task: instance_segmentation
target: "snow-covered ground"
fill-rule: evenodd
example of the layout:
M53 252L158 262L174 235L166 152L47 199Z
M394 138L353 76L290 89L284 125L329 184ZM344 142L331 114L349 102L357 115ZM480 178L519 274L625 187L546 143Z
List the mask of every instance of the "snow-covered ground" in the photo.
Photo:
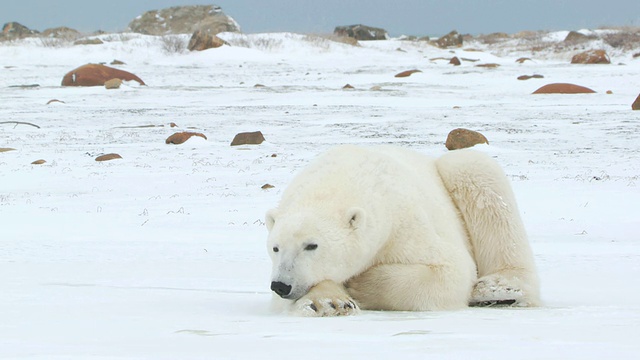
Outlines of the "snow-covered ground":
M640 112L629 107L640 91L640 59L631 56L635 51L614 53L611 65L569 65L570 54L501 51L499 58L477 43L474 51L437 49L425 43L394 40L362 43L361 48L293 34L224 35L234 46L197 53L166 53L162 38L125 34L102 36L106 44L90 46L54 46L31 40L0 44L0 121L28 122L40 126L0 124L0 147L17 149L0 153L0 359L281 359L285 358L530 359L636 359L640 350L640 140ZM485 133L491 144L477 147L497 158L512 181L540 270L544 308L474 308L452 312L365 312L357 317L309 319L271 313L264 212L277 204L280 195L296 171L321 152L336 144L396 144L434 155L443 154L447 132L460 126ZM63 74L83 64L116 60L127 62L119 68L138 74L149 86L128 85L118 90L59 87ZM582 95L530 95L536 88L551 82L568 82L592 88L598 93ZM229 147L235 133L262 130L267 142L256 146ZM180 145L165 145L165 138L181 129L205 133L207 140L195 137ZM437 57L479 59L455 68ZM122 159L96 163L96 155L118 152ZM395 73L413 68L423 71L406 78L394 78ZM523 74L543 74L545 79L515 80ZM481 63L500 63L496 69L474 67ZM519 56L533 57L533 61L515 63ZM11 87L39 83L35 88ZM348 82L356 89L342 90ZM276 187L263 191L266 182ZM46 164L30 165L39 158Z

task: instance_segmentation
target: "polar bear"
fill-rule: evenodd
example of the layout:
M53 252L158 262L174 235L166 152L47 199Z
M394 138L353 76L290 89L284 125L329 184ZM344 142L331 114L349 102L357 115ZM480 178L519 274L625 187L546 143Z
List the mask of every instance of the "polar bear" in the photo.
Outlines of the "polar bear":
M538 279L532 253L509 182L498 164L486 154L472 150L455 150L435 159L414 151L393 146L367 147L344 145L329 150L297 175L286 189L277 208L267 211L268 249L272 262L271 290L288 303L289 309L296 314L310 316L353 315L361 309L415 311L458 309L473 305L508 304L518 306L536 306L540 304Z

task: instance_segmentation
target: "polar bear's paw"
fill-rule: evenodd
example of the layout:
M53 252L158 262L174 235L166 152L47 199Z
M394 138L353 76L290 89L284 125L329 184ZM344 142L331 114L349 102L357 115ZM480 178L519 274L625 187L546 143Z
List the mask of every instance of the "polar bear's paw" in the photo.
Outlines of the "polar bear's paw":
M295 302L294 311L297 315L311 317L341 316L356 315L359 311L359 307L353 299L349 298L310 298L306 296Z
M330 281L323 281L315 286L304 296L295 302L293 306L293 312L298 315L319 317L328 316L339 316L354 315L359 312L359 307L356 302L352 299L342 286Z
M504 277L497 275L491 275L482 278L477 282L472 292L470 304L472 306L485 306L504 305L527 306L526 301L523 303L523 293L521 289L508 282Z

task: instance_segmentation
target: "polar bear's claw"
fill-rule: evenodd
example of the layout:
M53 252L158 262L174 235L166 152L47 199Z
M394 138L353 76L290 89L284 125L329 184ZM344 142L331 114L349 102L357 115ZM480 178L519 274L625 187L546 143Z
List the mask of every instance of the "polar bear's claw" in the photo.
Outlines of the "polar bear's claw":
M316 317L337 316L345 316L354 315L359 312L359 308L355 302L351 299L301 299L296 302L296 311L299 315Z

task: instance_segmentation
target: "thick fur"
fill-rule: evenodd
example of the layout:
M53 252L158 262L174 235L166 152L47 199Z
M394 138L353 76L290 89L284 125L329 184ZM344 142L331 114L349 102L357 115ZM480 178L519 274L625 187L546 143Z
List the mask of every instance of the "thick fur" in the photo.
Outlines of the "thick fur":
M352 146L340 146L330 150L313 162L296 177L285 191L278 208L267 212L266 221L269 230L268 249L273 262L272 282L289 286L291 291L283 296L296 314L318 316L357 314L359 308L375 310L427 310L458 309L473 304L488 304L508 300L522 306L539 305L539 287L532 254L510 185L500 167L487 155L469 150L457 150L435 159L410 150L390 146L371 148Z

